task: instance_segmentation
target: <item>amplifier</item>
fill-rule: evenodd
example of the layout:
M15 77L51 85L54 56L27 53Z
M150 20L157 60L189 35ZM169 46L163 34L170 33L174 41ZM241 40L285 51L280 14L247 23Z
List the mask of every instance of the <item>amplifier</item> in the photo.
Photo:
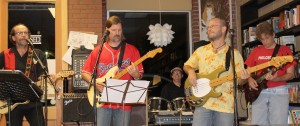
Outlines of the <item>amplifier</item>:
M64 93L63 96L63 106L62 104L63 110L63 114L62 118L63 122L94 122L94 111L93 107L89 104L86 93Z
M178 115L172 116L174 115L156 115L155 120L155 125L170 125L185 124L192 124L193 119L193 115L182 115L181 117Z

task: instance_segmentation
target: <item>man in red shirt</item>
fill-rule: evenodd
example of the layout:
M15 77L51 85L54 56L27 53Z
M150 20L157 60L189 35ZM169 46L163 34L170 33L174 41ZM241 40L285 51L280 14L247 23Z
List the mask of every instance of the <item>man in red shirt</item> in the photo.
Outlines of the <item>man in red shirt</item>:
M96 74L97 72L97 78L100 78L107 74L111 67L118 66L118 63L122 45L124 44L125 48L123 57L121 60L121 67L116 74L123 70L123 69L127 69L128 73L127 73L119 79L124 80L141 79L144 72L142 64L136 66L132 63L138 60L140 56L138 49L132 45L124 42L122 42L125 38L123 34L122 23L119 17L113 16L106 21L105 26L110 33L105 43L103 43L102 51L100 56L99 61L96 67L97 67ZM131 107L130 105L114 104L109 104L107 103L100 107L97 108L97 126L110 126L112 120L114 126L129 126ZM90 54L85 63L82 70L82 76L85 81L89 82L92 78L91 74L92 74L94 66L96 62L100 45L98 45ZM96 87L97 91L102 92L105 84L102 82L96 82Z

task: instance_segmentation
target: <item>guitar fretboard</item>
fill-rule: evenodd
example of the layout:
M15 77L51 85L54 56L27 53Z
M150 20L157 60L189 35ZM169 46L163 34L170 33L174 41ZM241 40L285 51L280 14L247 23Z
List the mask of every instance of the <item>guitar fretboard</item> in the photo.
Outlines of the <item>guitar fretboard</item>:
M252 73L259 70L266 68L270 66L274 66L276 62L277 63L280 65L283 65L284 63L291 62L293 61L293 57L291 56L277 56L279 57L276 57L272 58L272 60L262 64L257 65L253 67L248 68L247 70L251 73ZM213 87L217 86L228 81L234 80L233 79L234 76L231 74L217 79L215 79L210 81L210 86ZM285 60L280 62L280 61L273 61L274 58L276 60L276 58L280 59L281 58L285 59ZM239 72L237 72L237 77L240 78L240 76L241 76Z

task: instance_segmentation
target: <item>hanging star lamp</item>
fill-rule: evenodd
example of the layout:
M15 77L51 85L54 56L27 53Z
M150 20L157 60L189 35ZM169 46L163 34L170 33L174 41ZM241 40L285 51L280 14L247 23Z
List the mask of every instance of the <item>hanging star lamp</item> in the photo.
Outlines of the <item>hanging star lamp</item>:
M149 27L150 31L147 33L148 37L149 35L148 40L150 40L150 44L153 44L158 47L162 47L167 45L171 43L173 38L174 38L173 35L175 32L171 30L172 26L167 23L165 23L162 27L161 22L161 11L160 14L160 23L158 23L154 25L149 25ZM159 2L159 10L160 8L160 0Z

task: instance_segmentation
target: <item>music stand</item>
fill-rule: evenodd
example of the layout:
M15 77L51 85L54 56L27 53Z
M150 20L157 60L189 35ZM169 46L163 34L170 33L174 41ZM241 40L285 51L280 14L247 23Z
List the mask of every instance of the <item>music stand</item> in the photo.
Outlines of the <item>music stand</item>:
M144 103L145 101L147 91L147 87L149 86L150 81L140 80L121 80L113 79L109 79L107 80L106 81L106 85L102 93L102 95L100 101L100 102L111 103L131 104L135 104Z
M11 102L14 101L22 102L27 101L34 101L39 100L40 96L44 93L43 92L40 88L35 85L33 81L24 75L24 73L19 70L0 70L0 100L7 100L8 114L8 124L11 125L10 120Z

